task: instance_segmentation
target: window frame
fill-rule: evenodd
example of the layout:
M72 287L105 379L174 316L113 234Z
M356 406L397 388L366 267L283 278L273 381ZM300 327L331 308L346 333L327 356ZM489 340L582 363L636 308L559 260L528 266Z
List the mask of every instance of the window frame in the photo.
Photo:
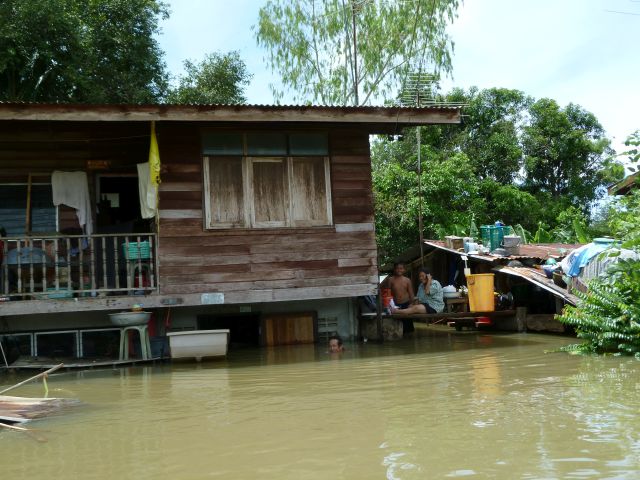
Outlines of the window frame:
M204 230L241 229L300 228L333 226L331 179L330 159L329 155L309 155L263 156L247 154L246 133L243 134L244 142L244 153L242 157L235 155L203 155L204 215ZM212 218L211 163L217 158L238 158L242 164L242 183L243 221L238 223L232 222L212 222ZM294 194L294 178L293 165L296 159L322 161L323 165L325 197L323 204L326 212L326 218L321 220L313 219L294 220L293 216ZM285 180L286 192L282 192L285 209L285 219L281 221L256 221L255 194L253 186L254 174L254 163L284 162L285 168Z

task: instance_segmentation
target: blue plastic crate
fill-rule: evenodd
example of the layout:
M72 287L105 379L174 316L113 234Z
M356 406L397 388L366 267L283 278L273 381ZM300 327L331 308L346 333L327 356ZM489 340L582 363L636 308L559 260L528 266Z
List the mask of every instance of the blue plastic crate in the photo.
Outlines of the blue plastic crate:
M140 242L132 242L123 245L123 249L125 257L128 260L148 259L151 258L150 245L149 241L144 241Z

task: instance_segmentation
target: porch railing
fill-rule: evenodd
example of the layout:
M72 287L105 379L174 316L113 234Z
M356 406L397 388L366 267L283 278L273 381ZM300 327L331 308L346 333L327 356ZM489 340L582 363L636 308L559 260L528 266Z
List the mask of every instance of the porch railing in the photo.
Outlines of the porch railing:
M157 291L158 287L157 262L157 236L151 233L137 234L114 234L76 235L16 237L0 238L0 295L14 299L59 299L64 298L135 294L142 295Z

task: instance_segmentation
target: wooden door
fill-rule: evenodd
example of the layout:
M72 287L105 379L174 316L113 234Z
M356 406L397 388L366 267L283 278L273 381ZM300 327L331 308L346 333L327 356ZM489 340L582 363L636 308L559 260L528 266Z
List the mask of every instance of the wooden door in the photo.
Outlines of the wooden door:
M300 313L267 314L262 317L261 327L261 341L262 345L267 346L301 344L310 344L315 342L316 322L317 316L315 312L303 312Z

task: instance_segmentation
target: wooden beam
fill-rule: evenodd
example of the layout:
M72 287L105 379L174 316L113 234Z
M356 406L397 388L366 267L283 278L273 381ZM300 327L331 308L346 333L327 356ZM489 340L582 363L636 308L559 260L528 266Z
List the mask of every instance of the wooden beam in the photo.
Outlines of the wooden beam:
M356 232L369 231L374 232L374 224L369 222L370 223L363 223L341 224L336 224L335 226L336 232L342 233L345 232Z
M159 308L167 306L195 306L202 305L202 293L176 293L158 295L86 298L76 298L72 300L32 300L4 302L0 311L0 316L17 316L33 314L51 314L90 311L130 310L134 304L144 303L146 309ZM242 304L294 300L315 300L329 298L340 298L370 295L376 295L377 285L373 283L363 283L361 284L311 287L253 290L245 290L228 292L224 292L224 304ZM174 299L179 303L173 304Z
M382 318L392 318L398 320L402 319L421 320L427 321L434 319L462 318L469 317L487 317L491 318L500 317L512 317L516 315L516 310L501 310L503 311L483 312L452 312L450 313L446 312L431 314L417 314L405 315L401 314L385 315Z

